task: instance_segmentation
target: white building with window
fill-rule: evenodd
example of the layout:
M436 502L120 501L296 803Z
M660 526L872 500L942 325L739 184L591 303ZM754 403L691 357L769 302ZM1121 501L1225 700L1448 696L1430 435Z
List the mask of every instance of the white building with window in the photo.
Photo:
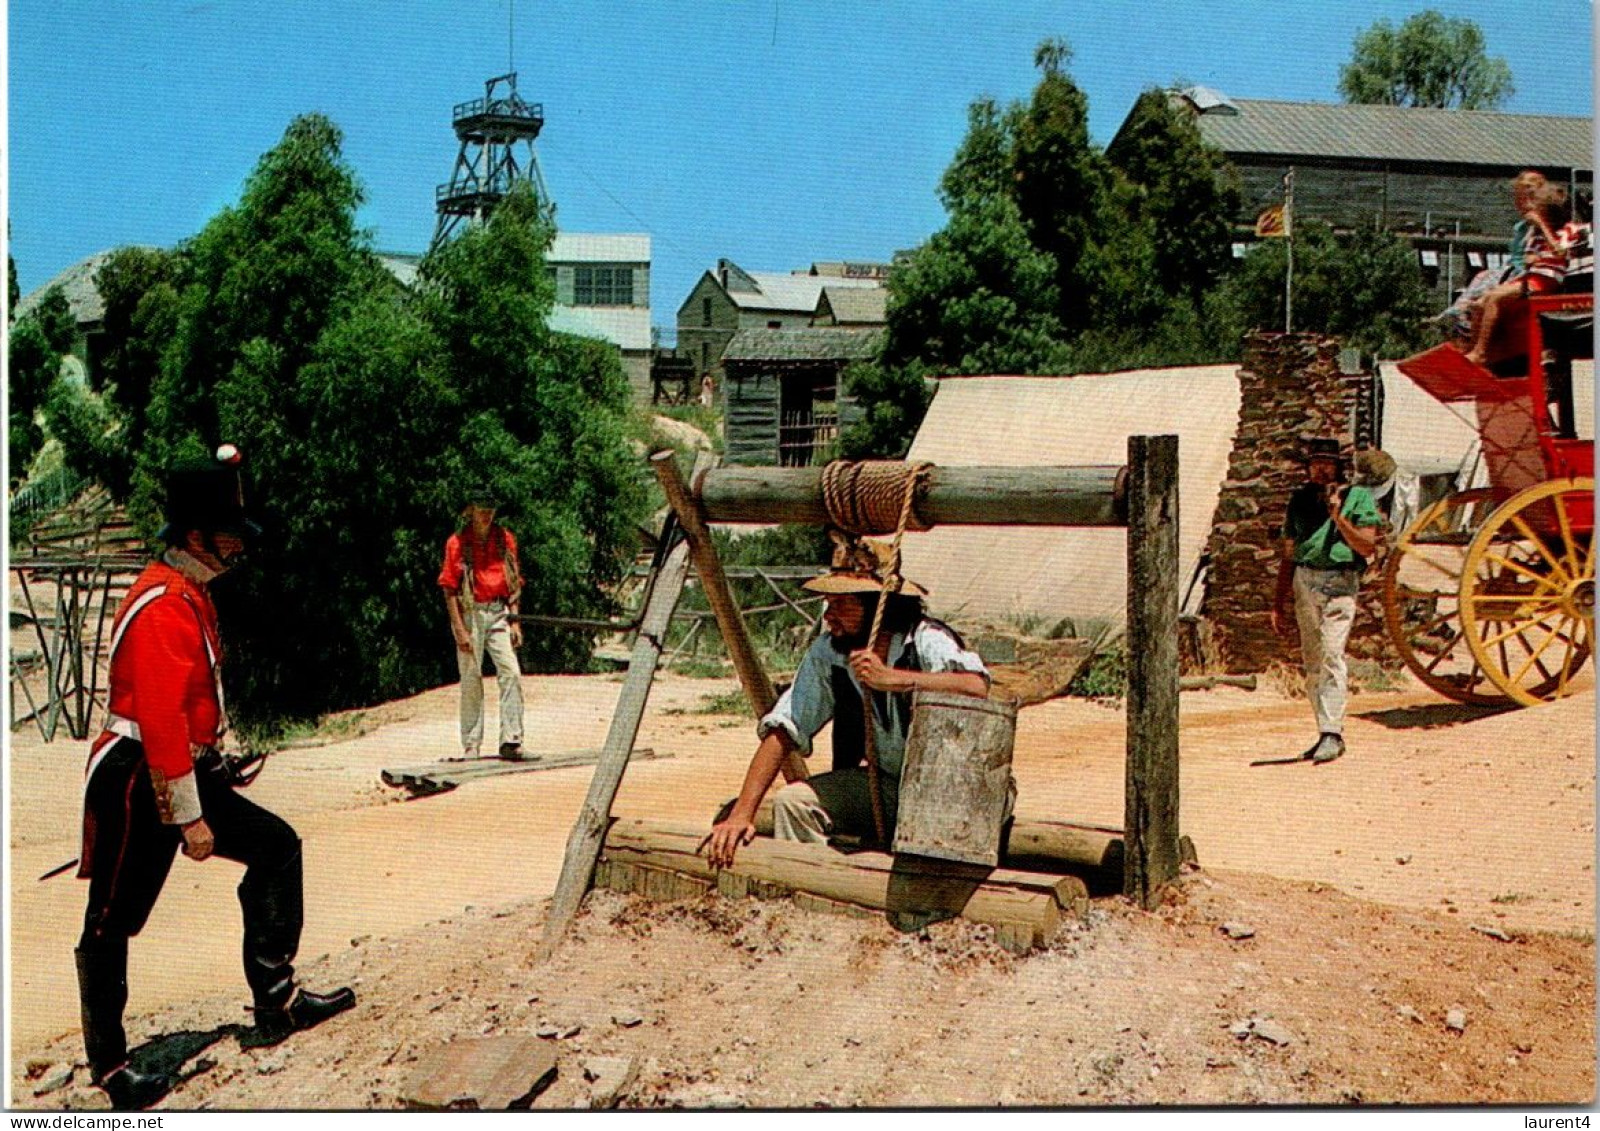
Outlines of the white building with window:
M648 401L651 391L650 373L652 342L650 306L651 238L645 234L618 234L558 233L546 260L556 287L556 303L549 322L553 329L610 342L620 349L622 366L637 399Z

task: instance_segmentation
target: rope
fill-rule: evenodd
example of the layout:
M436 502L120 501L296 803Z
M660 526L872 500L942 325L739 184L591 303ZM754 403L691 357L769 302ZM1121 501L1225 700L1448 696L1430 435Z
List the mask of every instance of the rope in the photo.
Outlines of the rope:
M930 529L930 524L915 512L915 494L932 463L909 464L899 461L836 461L829 462L823 469L822 482L823 500L832 526L854 535L880 535L892 532L901 533L908 529L918 531Z
M883 482L899 487L899 510L882 585L868 636L868 647L875 652L889 596L900 589L901 542L907 529L928 529L926 524L913 526L915 497L934 464L922 460L912 465L882 463L854 465L861 468L872 467L872 481L868 486L881 496ZM878 843L887 846L886 824L876 752L874 719L871 689L862 688L864 742L874 826ZM862 498L862 486L857 478L851 477L856 499ZM825 468L824 489L827 497L828 472L838 465L838 460ZM873 497L872 506L879 506L879 497ZM891 470L893 477L880 472ZM830 516L835 508L829 503Z

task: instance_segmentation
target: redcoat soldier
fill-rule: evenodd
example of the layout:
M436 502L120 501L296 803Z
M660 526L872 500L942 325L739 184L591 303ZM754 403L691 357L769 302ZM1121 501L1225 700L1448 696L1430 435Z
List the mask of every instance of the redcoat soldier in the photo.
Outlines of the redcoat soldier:
M355 1005L348 987L323 996L296 986L293 966L303 921L301 843L288 823L239 794L228 763L217 750L226 724L219 668L223 653L208 583L236 564L259 529L244 512L237 448L224 444L213 459L177 469L168 478L162 538L168 548L137 579L122 604L112 628L109 719L91 749L86 772L81 876L91 881L83 929L76 955L84 1036L91 1073L118 1109L142 1109L162 1098L177 1082L169 1074L140 1071L129 1064L122 1014L127 1000L128 939L143 929L179 848L197 863L215 855L246 865L238 895L243 913L245 977L254 999L255 1025L239 1038L246 1046L267 1046Z

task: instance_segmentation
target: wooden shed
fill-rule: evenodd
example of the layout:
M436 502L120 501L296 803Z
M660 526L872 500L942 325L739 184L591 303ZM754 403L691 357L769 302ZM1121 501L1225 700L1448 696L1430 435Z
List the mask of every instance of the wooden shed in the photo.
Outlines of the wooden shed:
M850 364L871 359L878 349L883 331L877 328L814 327L802 329L742 329L733 336L723 356L726 454L730 464L750 466L807 466L833 452L840 429L855 419L855 401L841 394L841 375Z

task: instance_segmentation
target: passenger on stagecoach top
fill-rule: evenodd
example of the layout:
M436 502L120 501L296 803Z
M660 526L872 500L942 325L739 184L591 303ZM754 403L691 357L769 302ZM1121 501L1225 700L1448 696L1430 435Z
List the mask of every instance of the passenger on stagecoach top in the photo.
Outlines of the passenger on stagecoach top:
M1557 184L1541 183L1528 194L1529 204L1524 216L1525 227L1522 240L1524 273L1489 290L1473 310L1475 325L1471 345L1464 356L1478 366L1485 364L1492 333L1507 303L1530 294L1548 293L1560 288L1566 267L1566 255L1557 232L1563 229L1570 218L1566 190Z

